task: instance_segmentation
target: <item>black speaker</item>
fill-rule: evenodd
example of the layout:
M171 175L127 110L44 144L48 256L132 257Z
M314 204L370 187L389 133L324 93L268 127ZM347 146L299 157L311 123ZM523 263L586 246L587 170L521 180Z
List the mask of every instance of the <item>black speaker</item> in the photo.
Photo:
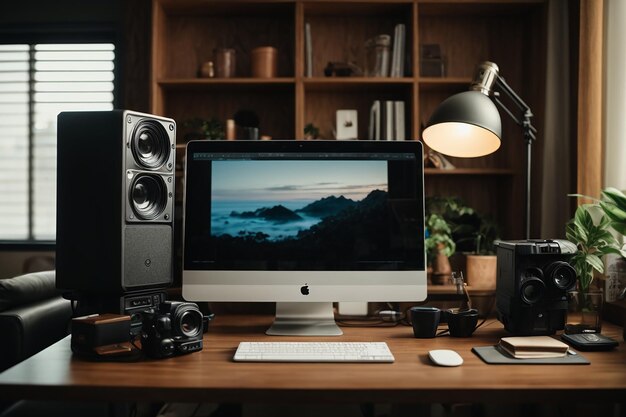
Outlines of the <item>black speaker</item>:
M567 316L567 293L576 287L576 272L568 262L577 250L574 244L565 240L526 240L524 241L497 241L497 266L496 305L498 318L509 332L519 335L549 335L564 328Z
M173 275L174 163L176 126L174 120L127 110L86 112L63 112L58 115L57 148L57 229L56 252L56 284L58 288L86 296L112 296L170 286Z

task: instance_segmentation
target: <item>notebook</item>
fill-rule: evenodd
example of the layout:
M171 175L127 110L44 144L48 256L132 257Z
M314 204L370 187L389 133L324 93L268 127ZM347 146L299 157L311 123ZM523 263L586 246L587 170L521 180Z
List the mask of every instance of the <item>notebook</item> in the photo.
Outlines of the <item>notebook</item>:
M567 344L548 336L527 336L525 337L506 337L501 339L498 346L513 357L517 359L557 358L566 356L568 348Z

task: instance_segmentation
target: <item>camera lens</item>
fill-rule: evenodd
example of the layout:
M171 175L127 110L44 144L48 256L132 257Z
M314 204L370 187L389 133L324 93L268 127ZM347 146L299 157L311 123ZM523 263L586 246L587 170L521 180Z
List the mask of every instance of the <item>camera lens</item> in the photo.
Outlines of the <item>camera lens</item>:
M574 289L576 282L576 272L574 268L566 262L562 261L557 261L548 266L546 270L546 274L550 279L553 284L560 290L568 291Z
M202 332L202 326L203 318L201 312L192 304L179 306L174 313L173 323L173 330L186 337L193 338L200 336Z
M170 146L170 139L165 129L162 124L154 120L142 120L137 125L132 135L131 150L138 164L149 169L156 169L163 165L168 159L171 151Z
M198 322L198 317L190 312L186 312L182 314L180 326L183 333L187 336L195 336L200 328L202 321Z

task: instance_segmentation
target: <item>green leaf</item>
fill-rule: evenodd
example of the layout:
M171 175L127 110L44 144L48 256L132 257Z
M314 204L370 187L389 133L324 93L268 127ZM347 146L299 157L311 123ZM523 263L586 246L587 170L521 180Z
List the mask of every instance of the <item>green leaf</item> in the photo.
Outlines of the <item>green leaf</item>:
M597 227L599 229L604 230L608 227L611 220L610 219L610 218L604 215L603 215L600 220L600 222Z
M579 238L578 239L579 235L577 229L573 221L571 221L566 224L566 235L567 239L573 242L578 242Z
M611 225L612 228L619 233L626 236L626 223L622 223L612 222Z
M566 232L569 232L571 235L576 237L575 241L577 241L581 239L582 238L581 234L585 232L585 230L583 226L574 218L574 219L570 220L566 226ZM585 235L586 237L586 232Z
M591 200L595 201L599 201L598 199L593 197L581 194L567 194L567 196L571 197L582 198Z
M597 256L593 254L588 254L585 261L597 271L600 273L604 273L604 265L601 259Z
M626 222L626 212L615 205L609 204L601 201L600 206L608 218L614 221L619 222Z
M622 248L611 247L607 247L603 249L603 253L606 255L607 254L614 254L619 255L623 257L626 257L626 247Z
M593 219L589 211L590 208L596 206L596 205L585 204L578 207L576 211L574 220L576 225L586 232L583 235L588 236L590 231L592 231L594 227Z
M626 211L626 195L621 191L613 187L608 187L602 191L602 195L614 203L619 208Z

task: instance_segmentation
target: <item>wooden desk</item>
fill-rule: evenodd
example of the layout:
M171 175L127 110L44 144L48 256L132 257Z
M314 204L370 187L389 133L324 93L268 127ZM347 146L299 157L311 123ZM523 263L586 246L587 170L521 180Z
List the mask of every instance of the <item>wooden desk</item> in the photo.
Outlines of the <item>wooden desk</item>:
M397 360L392 364L328 364L234 363L232 358L238 343L243 340L255 341L269 339L263 334L273 318L267 316L222 316L216 318L204 340L204 350L193 354L160 360L149 360L133 363L95 363L72 357L68 337L20 364L0 374L0 399L92 400L271 403L309 402L350 403L369 402L388 403L475 402L620 402L626 398L626 349L621 338L622 328L607 324L602 332L621 341L619 347L611 352L584 353L592 365L487 365L470 351L471 347L494 344L503 336L507 335L498 322L489 320L472 338L458 339L445 336L434 339L414 339L410 327L366 328L344 327L345 335L339 338L314 338L314 340L347 341L386 341ZM466 362L460 367L444 368L431 365L426 352L436 348L452 348L459 352ZM271 340L304 340L300 338L272 337Z

